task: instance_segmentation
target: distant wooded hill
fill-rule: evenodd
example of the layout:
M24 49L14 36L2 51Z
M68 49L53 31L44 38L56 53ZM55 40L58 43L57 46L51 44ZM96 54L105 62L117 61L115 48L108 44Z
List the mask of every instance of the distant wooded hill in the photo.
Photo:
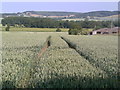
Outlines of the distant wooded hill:
M5 13L1 14L3 15L3 17L9 16L7 17L12 16L17 16L24 15L22 16L28 15L28 13L34 14L34 16L40 15L47 16L64 16L75 15L71 18L84 18L88 16L93 17L103 17L115 15L118 15L118 11L96 11L84 13L74 12L65 12L51 11L24 11L26 12L12 13Z
M76 17L81 17L79 18L84 17L90 16L97 17L103 17L115 15L118 15L118 11L95 11L93 12L81 13L76 15Z

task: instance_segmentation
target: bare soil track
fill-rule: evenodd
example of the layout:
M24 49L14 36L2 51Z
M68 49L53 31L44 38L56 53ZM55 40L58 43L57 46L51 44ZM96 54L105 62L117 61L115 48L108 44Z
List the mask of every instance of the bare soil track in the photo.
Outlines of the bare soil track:
M50 42L51 36L49 36L43 46L43 47L38 54L38 57L41 57L50 45Z

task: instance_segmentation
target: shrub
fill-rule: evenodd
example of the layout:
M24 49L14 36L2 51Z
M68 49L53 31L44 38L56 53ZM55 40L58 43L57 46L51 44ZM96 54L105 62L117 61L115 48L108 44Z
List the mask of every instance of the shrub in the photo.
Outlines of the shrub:
M6 25L8 26L4 29L7 31L11 30L10 29L10 25Z
M69 35L77 35L81 34L81 29L69 29L68 32Z
M61 32L61 29L57 28L56 32Z

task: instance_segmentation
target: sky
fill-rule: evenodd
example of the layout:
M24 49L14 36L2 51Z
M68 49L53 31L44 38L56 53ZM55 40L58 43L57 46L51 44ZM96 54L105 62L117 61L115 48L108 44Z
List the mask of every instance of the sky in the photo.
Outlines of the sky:
M28 11L60 11L75 12L83 12L98 11L113 11L118 10L118 2L2 2L2 12L5 13L14 13Z
M1 0L1 2L119 2L119 0Z

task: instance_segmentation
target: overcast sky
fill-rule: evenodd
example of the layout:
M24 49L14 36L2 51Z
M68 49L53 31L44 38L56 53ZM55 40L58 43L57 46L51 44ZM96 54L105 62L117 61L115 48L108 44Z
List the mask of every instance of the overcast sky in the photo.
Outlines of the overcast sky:
M2 12L6 13L8 12L12 13L16 12L31 11L31 10L34 11L60 11L75 12L83 12L98 11L113 11L118 10L118 3L116 2L2 2Z

